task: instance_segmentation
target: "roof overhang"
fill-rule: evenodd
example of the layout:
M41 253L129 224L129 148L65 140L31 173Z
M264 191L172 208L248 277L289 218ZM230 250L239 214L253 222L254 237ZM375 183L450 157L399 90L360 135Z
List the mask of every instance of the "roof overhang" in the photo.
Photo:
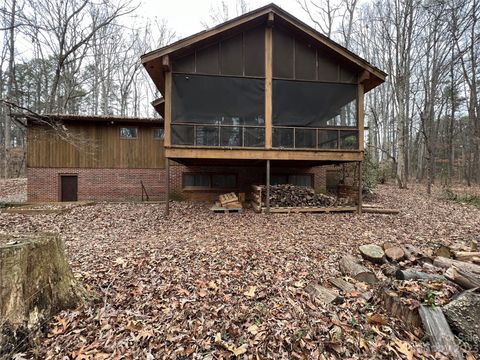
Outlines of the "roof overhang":
M165 79L164 75L165 71L170 71L170 58L184 54L196 46L201 46L207 43L217 41L230 36L239 28L250 26L256 26L260 24L274 23L287 28L330 51L331 53L358 68L359 72L363 71L361 79L365 87L365 92L371 90L385 81L387 74L369 63L364 59L345 48L319 32L274 4L270 4L223 23L213 28L198 33L173 43L169 45L142 55L141 59L142 63L160 92L164 95L165 83Z

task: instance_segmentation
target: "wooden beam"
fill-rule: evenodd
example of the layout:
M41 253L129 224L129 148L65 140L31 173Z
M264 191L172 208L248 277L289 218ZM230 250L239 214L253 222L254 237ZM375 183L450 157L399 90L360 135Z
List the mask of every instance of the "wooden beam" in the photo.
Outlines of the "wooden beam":
M270 214L270 160L267 160L266 163L266 213Z
M362 193L363 186L362 179L362 161L359 161L358 164L358 200L357 211L360 216L362 213L363 194Z
M265 146L268 150L272 148L272 73L272 59L273 61L272 52L272 28L267 26L265 29ZM274 13L269 13L272 15Z
M364 70L361 74L358 81L360 83L362 83L367 80L370 79L370 72L369 72L366 70Z
M268 12L267 19L267 27L269 28L273 27L274 23L274 14L275 13L271 12L269 14Z
M365 147L364 140L364 86L362 83L358 84L357 99L357 121L359 132L358 140L359 144L359 149L360 151L364 151L364 145Z
M166 182L166 193L165 212L165 216L168 217L169 215L169 210L170 190L170 162L168 158L164 159L166 160L165 168L166 172L165 176Z
M359 151L320 151L296 150L256 149L251 148L247 149L238 149L226 148L222 149L210 148L197 148L176 146L165 148L165 156L169 158L201 159L233 159L262 160L299 160L322 161L352 162L363 160L363 153Z
M168 55L166 55L162 57L162 70L166 72L171 70L170 61L170 59Z
M166 147L170 146L171 142L171 127L172 93L172 72L168 71L170 72L165 72L165 92L164 97L165 101L164 110L164 146Z

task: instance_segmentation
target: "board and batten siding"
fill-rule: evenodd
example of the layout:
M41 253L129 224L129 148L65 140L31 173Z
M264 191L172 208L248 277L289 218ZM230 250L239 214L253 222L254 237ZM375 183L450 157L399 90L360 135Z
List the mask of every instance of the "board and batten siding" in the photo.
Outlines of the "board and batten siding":
M154 130L156 126L140 124L134 125L92 123L90 124L66 124L67 129L75 136L75 144L65 141L53 130L45 127L33 125L28 127L27 167L32 168L41 167L64 168L155 168L164 169L165 163L163 140L154 138ZM124 139L120 137L120 127L138 127L138 136L134 139Z

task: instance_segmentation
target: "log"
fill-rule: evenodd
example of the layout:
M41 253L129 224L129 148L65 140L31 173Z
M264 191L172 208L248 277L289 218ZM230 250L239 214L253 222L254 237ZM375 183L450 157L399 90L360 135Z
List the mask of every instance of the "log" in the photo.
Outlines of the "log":
M64 309L75 308L86 300L86 292L77 282L74 277L64 253L64 245L59 236L51 234L29 234L31 235L0 236L0 277L1 281L0 302L0 359L14 349L20 352L26 349L39 334L34 332L43 323ZM29 341L22 340L26 335Z
M438 281L445 281L445 277L441 275L422 272L412 268L411 269L407 269L403 270L399 269L395 274L396 279L401 280L415 280Z
M471 290L465 291L457 296L448 304L444 306L444 312L448 322L452 328L459 336L463 340L468 342L473 345L480 344L480 324L478 320L480 317L480 295L477 290Z
M455 257L456 260L461 261L473 261L477 259L475 258L480 258L480 252L470 252L462 251L458 251L454 253Z
M441 307L432 308L421 305L419 309L419 313L427 336L428 336L433 352L441 352L449 355L454 359L463 359L462 353L458 346L455 342L455 338L450 328Z
M396 262L400 261L405 258L405 252L399 247L393 246L395 247L391 247L385 250L385 254L387 258L391 260Z
M478 250L478 241L476 240L471 240L470 245L470 251L475 252L479 251Z
M464 271L457 269L454 265L445 271L445 278L449 279L459 285L465 289L471 289L475 288L480 287L480 276L476 276L476 275L470 272Z
M355 279L355 280L364 282L371 285L376 284L378 280L374 273L370 270L363 266L358 263L356 258L350 255L345 255L347 256L342 257L339 263L340 270L344 275L349 276Z
M478 265L466 262L459 261L457 260L449 259L442 257L436 257L433 262L433 265L441 268L445 268L447 269L451 267L451 266L455 266L457 269L465 272L469 272L478 275L480 275L480 266Z
M433 256L438 257L438 256L447 258L451 258L452 256L452 252L448 246L441 244L439 245L437 245L433 252Z
M329 278L329 282L334 286L336 287L345 293L347 293L351 292L355 290L355 286L341 278Z
M384 251L388 249L397 246L394 243L390 242L384 242L382 246L382 247Z
M305 289L307 293L308 293L318 301L325 304L330 304L332 303L337 304L343 302L343 297L339 296L338 292L331 289L326 288L316 283L310 283Z
M384 208L362 208L362 211L366 213L383 214L399 214L400 211L398 209Z
M359 250L363 258L370 261L374 263L384 263L385 261L385 254L383 250L380 246L373 244L369 244L367 245L363 245L359 247Z

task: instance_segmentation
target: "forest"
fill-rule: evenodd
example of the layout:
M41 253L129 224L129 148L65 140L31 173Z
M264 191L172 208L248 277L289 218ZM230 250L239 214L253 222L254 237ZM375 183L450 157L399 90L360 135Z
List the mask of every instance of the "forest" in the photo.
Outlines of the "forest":
M380 177L393 177L400 188L406 188L410 182L424 182L429 193L433 184L447 186L453 182L461 182L467 185L480 182L480 105L479 101L480 5L479 0L296 0L295 6L304 14L300 19L389 74L387 82L367 95L365 101L366 146L368 159ZM171 26L168 19L140 17L136 14L141 3L129 0L118 1L62 0L5 0L0 9L1 50L0 55L0 96L2 103L0 115L1 174L4 178L22 176L25 165L25 130L11 118L12 112L31 111L39 114L56 113L134 116L156 116L149 102L158 96L140 64L140 55L178 39L177 30ZM201 25L207 28L253 9L258 5L251 0L213 2L208 18L198 19Z

